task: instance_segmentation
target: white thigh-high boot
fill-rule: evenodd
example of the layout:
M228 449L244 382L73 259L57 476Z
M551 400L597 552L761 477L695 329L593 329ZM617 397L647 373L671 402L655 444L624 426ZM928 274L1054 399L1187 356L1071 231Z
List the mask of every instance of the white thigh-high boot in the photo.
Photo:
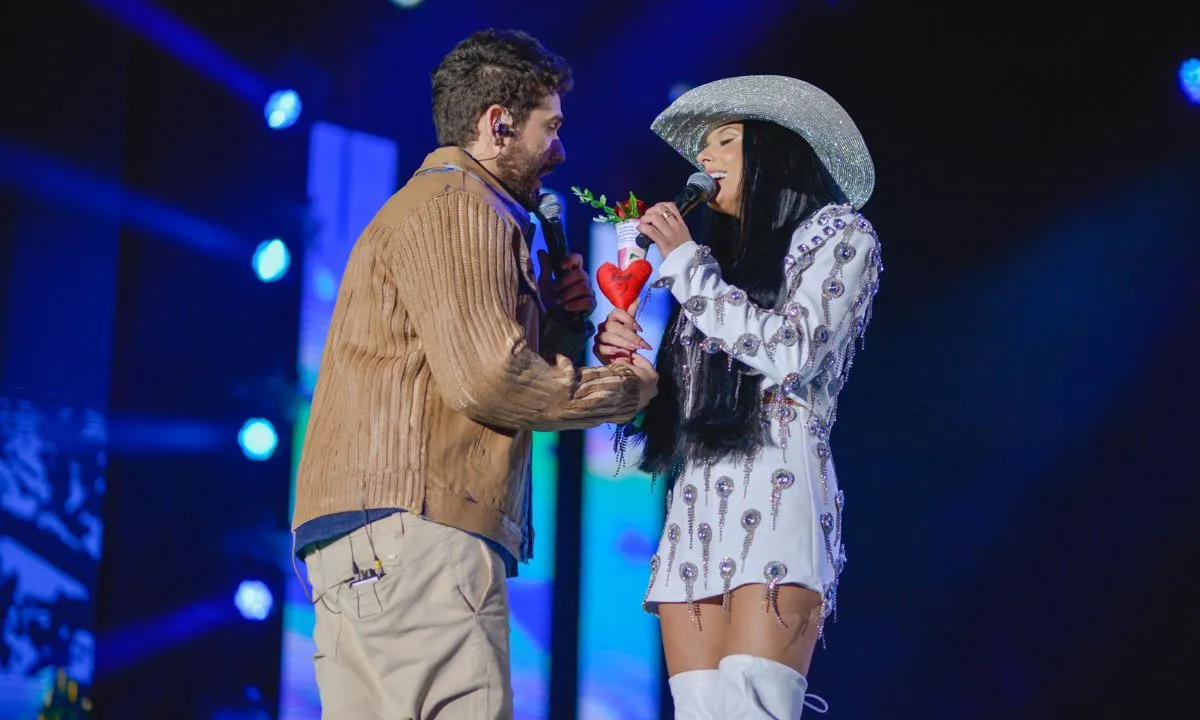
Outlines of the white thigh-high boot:
M731 720L798 720L806 706L819 713L826 713L829 707L822 698L806 694L808 684L806 678L791 667L765 658L743 654L727 656L719 664L722 700L722 717Z
M704 669L678 673L668 679L674 704L676 720L723 720L723 716L718 711L720 685L719 672L715 669Z

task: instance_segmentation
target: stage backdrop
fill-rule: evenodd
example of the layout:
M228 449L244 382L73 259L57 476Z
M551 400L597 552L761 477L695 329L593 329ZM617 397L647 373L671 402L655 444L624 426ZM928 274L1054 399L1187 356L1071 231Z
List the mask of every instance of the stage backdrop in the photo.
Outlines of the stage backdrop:
M357 236L402 181L397 168L397 149L392 141L320 122L313 127L310 135L308 193L318 232L305 253L299 345L300 405L295 430L293 469L299 458L307 421L307 415L342 271ZM557 478L557 434L537 433L534 442L533 510L536 533L533 563L520 567L520 577L510 581L512 670L518 720L540 720L548 717L551 619L555 558L555 513ZM298 579L288 584L285 606L280 720L318 720L320 711L312 664L314 614ZM545 247L540 231L534 246Z
M0 718L36 718L45 705L91 709L88 695L94 672L93 602L101 552L102 535L101 504L105 489L107 431L105 417L72 400L47 397L0 386L0 635Z

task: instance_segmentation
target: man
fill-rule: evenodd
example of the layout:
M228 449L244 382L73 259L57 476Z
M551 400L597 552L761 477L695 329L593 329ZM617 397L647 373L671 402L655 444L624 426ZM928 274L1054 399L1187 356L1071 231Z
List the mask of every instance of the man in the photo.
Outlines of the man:
M565 313L593 310L595 301L579 255L569 258L561 283L546 282L541 297L529 254L530 216L543 176L565 158L558 131L563 121L560 98L572 85L569 65L524 33L488 30L469 37L447 55L433 75L434 118L440 146L364 230L347 261L321 365L299 470L293 524L297 549L307 566L315 610L316 675L325 718L511 718L506 579L531 551L529 468L531 431L581 428L631 419L656 393L657 375L646 360L600 368L578 367L587 337L566 331Z

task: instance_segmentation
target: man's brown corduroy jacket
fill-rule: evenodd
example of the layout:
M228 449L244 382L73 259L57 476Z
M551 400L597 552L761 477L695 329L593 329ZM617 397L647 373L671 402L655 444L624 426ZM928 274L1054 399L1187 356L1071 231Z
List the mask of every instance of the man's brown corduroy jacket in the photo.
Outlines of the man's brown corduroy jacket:
M638 380L628 366L580 367L553 348L541 349L543 314L525 235L529 216L496 179L459 148L443 148L431 153L413 178L386 203L358 239L346 264L319 371L298 473L293 528L320 516L365 509L399 508L493 540L520 560L528 559L531 539L525 535L531 431L581 428L632 419L638 407Z

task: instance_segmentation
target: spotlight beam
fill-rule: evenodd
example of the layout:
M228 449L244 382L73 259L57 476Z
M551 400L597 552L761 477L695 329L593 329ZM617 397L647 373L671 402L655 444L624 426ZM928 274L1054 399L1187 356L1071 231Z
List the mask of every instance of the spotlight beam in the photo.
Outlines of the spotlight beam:
M96 671L97 680L102 680L139 665L161 654L185 645L224 626L242 621L241 615L225 593L217 597L201 600L161 615L112 629L98 637L98 644L108 649L99 656Z
M259 104L265 101L271 90L269 83L239 62L210 40L167 11L144 0L90 0L90 4L114 18L133 31L202 74L219 83L251 103Z
M8 186L31 196L59 202L106 217L115 218L131 226L159 237L215 255L243 260L252 250L252 245L233 232L151 198L127 189L120 183L72 166L54 157L23 147L0 136L0 186Z
M0 137L0 186L8 186L28 195L59 202L106 217L114 218L153 235L215 255L241 260L252 252L253 246L236 233L126 188L120 183L72 166L58 158L24 147Z

